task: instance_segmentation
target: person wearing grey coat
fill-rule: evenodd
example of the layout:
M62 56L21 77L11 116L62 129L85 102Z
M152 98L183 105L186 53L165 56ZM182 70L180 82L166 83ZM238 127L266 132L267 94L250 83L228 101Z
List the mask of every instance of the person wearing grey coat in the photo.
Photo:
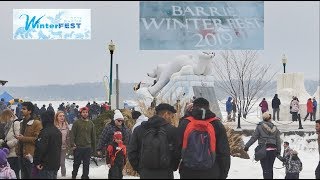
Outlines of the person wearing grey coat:
M249 141L245 144L244 151L248 151L249 147L257 140L258 140L258 146L266 145L266 156L260 160L261 166L263 170L263 175L264 179L273 179L273 165L276 157L280 155L281 151L281 145L280 132L277 128L271 121L271 116L272 115L267 112L266 111L263 115L263 121L258 124L252 136Z

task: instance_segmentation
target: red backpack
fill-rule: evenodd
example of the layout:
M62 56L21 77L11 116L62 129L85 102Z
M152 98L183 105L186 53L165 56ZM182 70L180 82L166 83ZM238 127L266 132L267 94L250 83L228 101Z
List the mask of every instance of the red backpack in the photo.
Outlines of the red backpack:
M190 121L187 126L185 130L183 138L182 151L182 160L183 166L187 167L194 170L204 170L209 169L213 167L216 155L215 150L216 152L216 142L215 131L214 127L211 123L212 121L219 120L219 118L211 118L204 120L197 120L190 116L190 117L185 118Z

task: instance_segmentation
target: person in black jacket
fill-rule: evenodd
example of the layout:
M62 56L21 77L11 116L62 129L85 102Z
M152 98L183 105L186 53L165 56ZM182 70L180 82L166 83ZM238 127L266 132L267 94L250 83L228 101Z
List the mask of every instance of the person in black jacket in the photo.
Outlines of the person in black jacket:
M130 163L135 171L139 173L141 179L152 179L156 178L163 179L174 179L173 172L178 168L179 160L179 153L175 150L177 150L177 141L176 128L170 124L170 120L173 118L176 111L173 106L163 103L158 105L155 109L157 114L147 120L149 121L142 122L142 124L134 129L128 148L128 158ZM168 141L167 147L168 153L170 157L168 162L168 166L164 168L159 167L157 168L150 168L139 161L146 155L143 154L141 149L145 134L147 132L152 128L157 129L163 128L166 132L167 138L167 143ZM164 147L166 144L160 145L160 146Z
M115 112L113 121L106 125L101 133L99 143L97 147L97 153L100 157L102 154L103 149L114 140L113 139L114 132L119 131L121 131L123 139L122 140L124 145L128 145L130 138L131 134L131 130L125 125L125 120L122 114L119 110L116 109L114 112Z
M34 105L34 116L36 117L40 117L40 110L36 103Z
M51 102L50 104L49 102L49 105L47 109L47 111L53 111L55 113L54 109Z
M184 165L183 157L179 168L180 178L183 179L226 179L230 168L230 149L226 131L223 125L220 120L216 120L211 122L211 123L215 130L216 144L216 158L213 167L207 170L197 170L189 168ZM209 103L206 99L202 98L198 98L193 101L193 106L191 114L192 117L198 120L204 120L212 118L216 116L213 112L210 111L209 107ZM178 129L179 147L179 152L181 152L183 139L184 137L184 133L189 122L188 120L182 119L179 123ZM204 109L205 111L201 110Z
M272 100L273 116L273 120L275 120L275 113L277 113L277 119L279 122L279 114L280 110L279 106L281 105L281 102L279 98L278 99L278 94L275 94L274 98Z
M34 156L33 161L35 166L39 172L37 176L42 179L57 179L57 172L60 167L60 157L62 142L62 135L58 128L54 124L54 112L50 111L47 111L40 115L43 127L35 143L36 144Z

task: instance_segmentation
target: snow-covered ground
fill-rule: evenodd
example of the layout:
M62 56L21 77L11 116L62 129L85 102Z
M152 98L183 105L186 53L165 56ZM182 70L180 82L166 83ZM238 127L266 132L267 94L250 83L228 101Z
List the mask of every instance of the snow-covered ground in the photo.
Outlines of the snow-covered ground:
M295 135L291 135L284 137L282 135L281 140L290 142L290 147L298 151L301 160L303 164L303 169L300 175L300 179L314 179L315 177L314 172L319 160L319 155L318 153L316 141L313 141L309 143L305 140L317 138L315 135L302 137ZM250 147L248 152L251 159L243 159L236 157L231 157L231 165L228 177L228 179L263 179L261 166L259 162L255 162L253 159L254 149L257 145L257 142ZM92 162L90 165L90 173L89 175L91 179L106 179L108 176L108 169L103 161L100 161L98 167ZM274 166L274 179L283 179L285 176L285 168L282 168L282 162L277 159L276 158ZM66 178L71 178L72 166L72 160L66 160L67 176ZM82 166L80 166L77 178L80 179L82 172ZM179 174L177 170L174 174L175 179L179 179ZM136 179L139 177L125 176L123 178L130 179ZM245 144L249 139L251 137L244 137ZM60 171L58 173L58 178L61 178Z
M317 138L316 134L310 136L307 134L303 137L297 135L283 136L281 137L282 141L288 141L291 147L299 152L299 156L303 164L303 169L300 175L301 179L315 179L314 171L319 161L319 156L317 142L315 141L308 142L307 140L311 139L315 140ZM228 179L256 179L254 178L263 179L262 172L260 163L253 160L254 149L257 145L257 142L250 147L248 152L251 159L243 159L236 157L231 157L231 164ZM104 161L99 162L99 168L92 162L90 166L90 178L95 179L106 179L108 176L108 169L105 165ZM241 120L241 125L242 129L254 129L260 120L260 112L258 108L254 106L253 112L249 114L246 120L247 121ZM274 122L282 132L285 131L298 131L298 122L292 123L289 118L288 120L279 122ZM279 179L283 179L285 176L285 169L282 167L282 163L277 158L274 165L274 178ZM306 131L310 132L314 131L314 122L307 121L302 123L304 128L302 131ZM71 178L72 166L72 160L66 160L67 174L67 178ZM226 115L225 108L225 104L219 102L221 113L225 121ZM71 103L74 102L81 107L86 105L88 101L63 101ZM33 101L40 107L44 104L48 105L50 101ZM63 102L59 101L52 101L53 107L56 109ZM237 127L237 122L225 123L233 128ZM80 178L82 173L82 166L80 166L77 178ZM177 171L174 173L175 179L179 179L179 174ZM244 137L243 137L245 144L249 139L251 137ZM125 176L123 177L133 179L138 177ZM59 171L58 178L62 178ZM97 103L101 103L104 101L97 101Z

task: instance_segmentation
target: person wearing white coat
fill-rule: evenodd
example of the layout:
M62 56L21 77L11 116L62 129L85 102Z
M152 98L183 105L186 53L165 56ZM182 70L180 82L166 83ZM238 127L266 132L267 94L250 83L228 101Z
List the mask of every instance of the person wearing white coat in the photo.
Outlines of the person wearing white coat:
M4 139L0 139L0 144L3 148L7 148L9 149L9 153L7 157L8 163L9 163L11 168L15 171L17 179L21 178L20 177L19 174L20 168L19 161L18 157L16 153L16 148L18 144L18 140L13 136L21 134L20 133L20 121L18 121L16 116L15 115L10 109L7 109L2 112L0 116L0 120L2 123L6 123L4 130L5 137Z
M147 121L148 121L148 118L144 115L142 114L138 111L133 111L132 113L132 117L135 121L136 119L136 122L132 129L132 133L133 132L135 128L141 124L142 122Z

